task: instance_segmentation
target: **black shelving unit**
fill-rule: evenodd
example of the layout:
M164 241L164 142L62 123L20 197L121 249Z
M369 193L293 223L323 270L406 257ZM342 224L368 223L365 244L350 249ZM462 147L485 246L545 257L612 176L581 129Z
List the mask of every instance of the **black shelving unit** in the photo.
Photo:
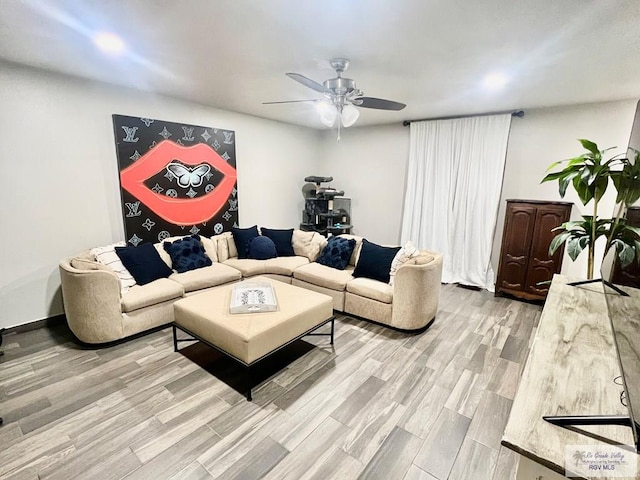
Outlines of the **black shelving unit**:
M330 187L322 187L323 183L331 182L334 178L328 177L309 176L304 179L307 183L303 188L303 194L305 198L305 209L302 213L302 221L299 229L306 231L315 231L327 236L351 232L351 199L343 197L344 192Z

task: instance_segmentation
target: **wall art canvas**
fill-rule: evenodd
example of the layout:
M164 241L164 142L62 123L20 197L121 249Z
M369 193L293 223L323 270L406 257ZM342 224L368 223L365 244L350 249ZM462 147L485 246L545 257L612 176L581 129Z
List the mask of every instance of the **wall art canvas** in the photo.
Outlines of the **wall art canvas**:
M144 242L159 242L171 236L195 234L210 236L227 231L238 224L238 214L235 131L119 115L113 115L113 119L121 192L121 198L126 240L132 246Z

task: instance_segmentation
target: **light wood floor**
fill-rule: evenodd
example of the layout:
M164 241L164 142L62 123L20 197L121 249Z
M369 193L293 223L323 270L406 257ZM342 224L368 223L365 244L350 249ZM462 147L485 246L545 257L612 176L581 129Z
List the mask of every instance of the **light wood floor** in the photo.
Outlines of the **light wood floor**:
M333 350L324 336L294 343L260 371L264 381L254 392L252 403L231 387L238 384L239 370L232 362L198 343L173 353L170 328L116 346L98 350L82 349L73 342L65 328L45 329L5 336L4 357L0 357L0 414L6 421L0 429L0 479L258 479L310 479L459 480L513 479L518 457L499 444L542 307L449 285L443 288L438 316L431 328L421 335L406 335L340 315Z

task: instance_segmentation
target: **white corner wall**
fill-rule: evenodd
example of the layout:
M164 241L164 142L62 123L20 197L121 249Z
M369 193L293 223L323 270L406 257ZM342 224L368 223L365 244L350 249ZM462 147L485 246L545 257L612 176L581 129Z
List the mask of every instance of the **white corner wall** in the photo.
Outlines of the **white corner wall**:
M393 245L399 244L409 148L409 128L398 124L394 125L351 128L342 130L340 143L336 141L336 130L323 130L320 170L316 174L334 177L333 186L345 192L345 197L351 198L353 233L364 237L375 243Z
M577 139L585 138L596 142L601 149L617 146L615 153L625 152L629 142L636 109L637 100L622 101L540 109L527 110L523 118L513 118L509 139L500 206L493 246L492 259L493 268L497 273L507 199L561 200L573 202L572 219L592 214L592 203L584 207L570 186L564 199L559 196L557 182L540 183L549 165L555 161L572 158L585 152ZM565 252L562 269L563 274L580 278L587 278L587 254L585 250L574 263ZM612 216L615 204L615 189L611 186L599 204L599 215ZM602 241L596 249L596 258L594 276L598 277L604 246Z
M298 226L304 202L300 191L306 175L333 175L333 184L352 199L353 232L382 244L399 243L409 147L409 129L398 125L352 128L343 131L341 143L336 142L335 130L317 131L212 108L185 101L73 78L0 62L0 164L5 175L0 176L0 190L3 202L2 271L0 275L0 328L15 326L63 313L57 261L84 249L124 239L111 114L118 113L236 130L240 219L242 227L256 224L275 228ZM492 260L497 271L504 215L505 198L559 199L556 184L538 184L550 162L581 153L577 138L590 138L602 146L627 147L638 101L632 100L588 105L527 110L524 119L513 118ZM575 264L565 257L563 273L579 277L586 276L586 254ZM601 205L603 214L613 210L613 199L608 195ZM577 202L572 216L590 212ZM566 199L577 201L571 192Z
M504 220L505 200L509 198L548 200L561 200L555 183L540 184L547 167L554 161L572 157L582 153L578 138L587 138L597 142L600 147L617 146L624 151L628 145L638 99L604 103L526 110L524 118L513 118L508 146L502 191L492 251L492 266L497 273ZM336 130L323 131L319 175L334 176L333 186L345 191L345 196L352 198L352 213L353 233L364 236L377 243L399 244L409 146L409 128L393 125L344 129L340 143L336 142ZM586 277L586 252L574 263L565 255L562 272L571 276ZM575 194L570 190L564 200L575 202L571 218L576 218L591 211L591 206L583 207ZM601 203L600 213L610 215L613 210L615 198L612 187Z
M632 129L628 146L636 150L640 150L640 102L638 102L636 107L634 121ZM630 158L632 158L634 154L632 152Z
M304 204L301 191L305 176L317 170L321 134L317 131L212 108L176 99L73 78L0 62L0 161L3 173L0 177L0 190L2 197L2 269L0 275L0 328L15 326L63 313L58 268L59 260L85 249L124 239L117 166L111 114L119 114L146 117L235 130L237 141L237 161L240 226L257 225L277 228L298 226Z

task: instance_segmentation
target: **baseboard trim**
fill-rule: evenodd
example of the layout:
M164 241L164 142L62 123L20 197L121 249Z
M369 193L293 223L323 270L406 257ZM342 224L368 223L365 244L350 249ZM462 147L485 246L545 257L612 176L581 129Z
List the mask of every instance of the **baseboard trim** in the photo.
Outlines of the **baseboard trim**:
M8 327L3 330L3 335L14 333L22 333L42 328L46 328L60 325L62 323L66 323L66 318L64 314L60 314L55 316L42 319L27 323L11 327Z

